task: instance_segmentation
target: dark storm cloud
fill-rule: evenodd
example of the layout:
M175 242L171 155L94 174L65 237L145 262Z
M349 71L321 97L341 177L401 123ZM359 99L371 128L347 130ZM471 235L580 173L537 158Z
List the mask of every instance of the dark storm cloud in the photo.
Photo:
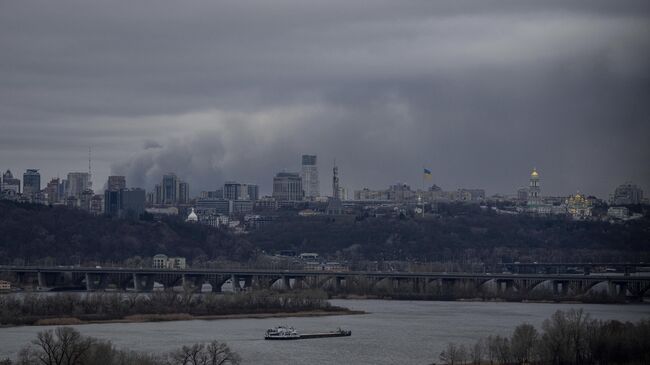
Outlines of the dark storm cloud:
M103 178L110 172L127 174L129 185L151 187L169 170L191 182L194 191L213 188L227 178L259 183L268 193L273 173L283 169L297 170L301 153L319 154L322 191L326 193L332 160L338 159L344 184L351 189L367 186L378 188L399 180L419 185L422 164L433 169L436 182L450 189L461 186L487 188L489 192L511 192L524 183L532 166L540 168L546 193L564 194L579 190L604 196L623 180L633 180L650 190L648 105L650 64L649 9L648 1L454 1L263 2L69 2L4 2L0 7L0 81L0 165L16 168L41 167L47 176L83 168L86 147L92 144L97 176Z

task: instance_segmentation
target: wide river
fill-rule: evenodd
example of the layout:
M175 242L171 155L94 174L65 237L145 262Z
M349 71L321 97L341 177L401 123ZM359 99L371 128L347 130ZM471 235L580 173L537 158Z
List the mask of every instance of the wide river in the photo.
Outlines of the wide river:
M207 320L120 324L94 324L75 326L82 334L112 341L118 347L149 352L162 353L183 345L215 339L225 342L241 355L243 364L428 364L438 361L438 355L448 342L471 344L480 338L492 334L509 335L518 324L526 322L540 328L542 321L559 309L582 308L594 318L633 321L650 317L650 305L541 304L535 303L447 302L365 300L332 300L333 304L368 312L364 315L293 318ZM264 341L263 336L266 329L281 324L290 325L305 333L329 330L339 327L352 330L352 337L290 341ZM38 332L51 327L15 327L0 329L0 359L7 357L14 358L21 347L30 342Z

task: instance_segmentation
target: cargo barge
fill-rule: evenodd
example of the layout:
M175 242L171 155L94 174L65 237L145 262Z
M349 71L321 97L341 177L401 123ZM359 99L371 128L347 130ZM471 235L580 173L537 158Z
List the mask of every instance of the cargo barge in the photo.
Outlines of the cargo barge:
M292 327L279 326L275 328L267 330L265 336L265 340L289 340L308 339L351 336L351 331L347 330L337 329L336 331L315 333L305 334L300 334Z

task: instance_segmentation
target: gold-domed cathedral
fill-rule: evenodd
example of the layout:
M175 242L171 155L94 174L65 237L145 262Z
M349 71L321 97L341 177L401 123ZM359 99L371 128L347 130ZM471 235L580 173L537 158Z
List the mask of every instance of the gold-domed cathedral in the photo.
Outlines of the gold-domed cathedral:
M583 195L578 193L571 196L566 200L567 212L575 219L586 219L592 216L592 203Z

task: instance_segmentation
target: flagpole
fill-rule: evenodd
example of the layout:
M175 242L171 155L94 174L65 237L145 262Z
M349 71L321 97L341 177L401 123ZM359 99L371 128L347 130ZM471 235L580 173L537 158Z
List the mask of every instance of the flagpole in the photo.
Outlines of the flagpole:
M424 193L425 177L425 168L423 164L422 169L422 182L420 196L422 213L422 217L424 217L424 200L422 197L423 191Z

